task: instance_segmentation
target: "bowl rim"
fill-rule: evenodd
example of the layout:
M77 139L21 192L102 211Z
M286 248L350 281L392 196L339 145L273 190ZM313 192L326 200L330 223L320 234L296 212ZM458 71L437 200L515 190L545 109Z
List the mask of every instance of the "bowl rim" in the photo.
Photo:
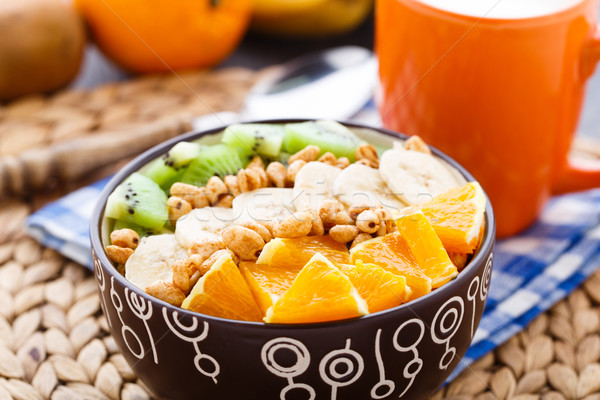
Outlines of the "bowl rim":
M188 140L195 140L205 136L221 133L229 124L202 130L192 130L162 142L145 151L130 161L117 172L107 183L101 192L91 214L89 231L92 251L104 269L123 286L147 300L157 303L173 312L177 312L188 317L201 317L210 321L233 325L239 325L264 329L274 328L287 329L300 329L332 327L380 317L405 309L409 309L419 303L428 302L432 297L442 296L459 282L466 280L469 274L464 272L473 270L475 264L486 264L488 255L492 253L495 242L495 219L489 198L484 190L486 200L485 213L485 226L481 244L467 266L451 281L421 297L391 308L358 317L331 321L311 323L270 323L250 321L234 320L204 314L174 306L168 303L149 295L130 282L121 274L117 270L107 256L102 244L101 231L105 205L108 197L116 187L130 175L146 164L167 151L178 142ZM394 139L406 140L409 136L405 134L384 128L376 127L354 122L337 120L342 124L349 127L371 131L375 134L382 134ZM458 171L468 182L475 181L474 177L454 159L433 146L428 145L434 155L440 158ZM274 124L280 124L304 122L316 120L308 118L284 118L245 121L241 123Z

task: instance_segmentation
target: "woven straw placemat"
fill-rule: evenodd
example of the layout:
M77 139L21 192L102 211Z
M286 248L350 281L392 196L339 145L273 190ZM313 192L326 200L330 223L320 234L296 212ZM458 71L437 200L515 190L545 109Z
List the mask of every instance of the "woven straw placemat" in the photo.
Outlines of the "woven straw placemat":
M117 168L130 157L157 142L186 130L190 114L199 115L209 112L238 109L248 89L257 77L257 73L243 69L227 69L214 72L196 72L177 77L154 76L105 86L89 91L66 91L48 98L34 97L18 101L0 109L0 192L5 198L0 204L0 399L119 399L130 400L151 398L142 383L138 381L117 349L101 311L94 278L87 269L70 261L26 236L23 230L23 222L30 212L46 202ZM567 399L600 400L600 271L567 298L531 323L525 330L473 365L454 381L435 395L434 399L476 400L499 399L542 400ZM68 157L73 150L84 149L92 160L81 165ZM579 147L587 159L597 157L587 144Z
M33 96L19 100L0 108L0 196L14 195L23 196L42 191L47 195L49 188L62 187L63 191L83 185L82 180L90 181L106 174L142 151L169 138L189 130L192 117L220 111L240 110L245 94L260 73L244 68L228 68L211 72L205 71L190 72L173 75L150 75L124 82L108 84L93 90L73 90L61 92L51 97Z

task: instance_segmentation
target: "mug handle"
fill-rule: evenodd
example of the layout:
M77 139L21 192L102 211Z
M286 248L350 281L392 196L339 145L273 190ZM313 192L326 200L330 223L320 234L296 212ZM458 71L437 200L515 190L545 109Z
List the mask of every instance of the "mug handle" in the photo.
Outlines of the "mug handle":
M553 188L553 194L558 194L600 187L600 161L576 160L570 159L564 167ZM586 79L591 76L600 60L600 26L598 26L583 55L582 68L583 77Z

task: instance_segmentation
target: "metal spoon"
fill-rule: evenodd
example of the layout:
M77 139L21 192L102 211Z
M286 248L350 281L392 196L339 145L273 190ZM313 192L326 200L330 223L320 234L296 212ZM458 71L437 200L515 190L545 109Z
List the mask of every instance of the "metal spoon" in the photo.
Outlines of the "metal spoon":
M253 86L245 100L244 108L239 112L222 112L207 116L196 118L193 124L195 129L205 129L215 126L244 121L277 118L302 118L347 120L366 104L372 96L375 85L377 62L372 52L365 48L354 46L343 46L302 56L277 66Z

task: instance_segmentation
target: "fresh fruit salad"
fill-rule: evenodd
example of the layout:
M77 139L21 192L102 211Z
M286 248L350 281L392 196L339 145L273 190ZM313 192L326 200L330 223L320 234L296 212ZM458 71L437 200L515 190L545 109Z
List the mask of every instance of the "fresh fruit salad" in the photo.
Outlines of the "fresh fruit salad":
M425 295L452 280L465 267L479 245L484 227L485 195L477 182L465 182L456 171L431 153L427 145L417 136L394 142L391 148L377 147L362 140L358 132L334 121L310 121L284 124L234 124L223 130L220 143L206 144L202 141L180 142L122 182L109 197L105 209L110 228L110 244L106 248L107 255L131 283L150 295L175 306L222 318L273 323L309 323L351 318L391 308Z

